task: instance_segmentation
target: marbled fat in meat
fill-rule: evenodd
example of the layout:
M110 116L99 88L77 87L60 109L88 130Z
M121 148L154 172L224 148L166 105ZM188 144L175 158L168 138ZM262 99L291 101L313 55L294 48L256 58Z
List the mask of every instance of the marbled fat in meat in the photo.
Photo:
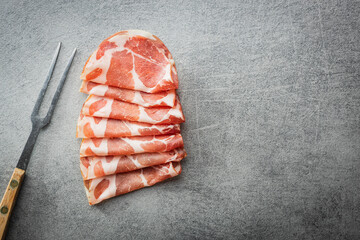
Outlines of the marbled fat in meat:
M155 93L149 93L127 89L123 89L106 85L96 83L87 81L83 81L81 86L80 91L84 93L111 98L122 101L132 103L146 107L156 107L158 106L173 107L175 102L176 96L175 90L171 90Z
M182 136L179 134L172 135L145 136L132 137L116 138L101 138L83 139L80 149L80 157L91 156L98 156L121 155L129 155L138 153L151 152L166 152L174 149L179 148L184 146Z
M98 156L84 157L80 158L80 167L82 175L84 180L87 180L118 173L133 171L139 169L151 166L162 164L169 162L177 162L182 160L186 156L186 152L183 148L179 148L167 152L145 153L130 155L106 156Z
M122 173L106 176L84 181L85 188L89 203L91 205L99 203L106 199L116 196L124 194L146 187L151 186L172 177L178 176L181 172L181 166L179 162L171 162L159 165L124 173Z
M87 99L84 104L81 112L83 115L90 116L115 119L148 123L153 124L178 124L184 122L185 118L183 114L181 104L177 97L174 107L158 107L146 108L138 105L116 100L109 98L90 95Z
M162 41L157 37L147 32L139 30L128 30L116 33L103 41L96 50L89 58L85 65L80 78L84 80L117 87L151 93L159 92L178 88L178 81L177 72L174 61L169 51Z
M135 122L131 122L123 120L110 119L97 117L87 116L80 114L78 121L77 128L77 138L113 138L133 136L142 136L157 135L174 134L180 132L180 124L162 125L157 125L145 123Z

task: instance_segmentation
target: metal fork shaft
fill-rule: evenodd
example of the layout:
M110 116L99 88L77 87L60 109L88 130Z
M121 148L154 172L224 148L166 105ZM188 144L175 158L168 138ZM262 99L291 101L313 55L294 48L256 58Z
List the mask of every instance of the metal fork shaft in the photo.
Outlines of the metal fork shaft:
M40 131L40 126L35 124L34 126L33 124L32 130L29 136L25 146L20 157L16 167L22 169L22 170L26 170L27 167L31 156L32 151L34 147L35 143Z

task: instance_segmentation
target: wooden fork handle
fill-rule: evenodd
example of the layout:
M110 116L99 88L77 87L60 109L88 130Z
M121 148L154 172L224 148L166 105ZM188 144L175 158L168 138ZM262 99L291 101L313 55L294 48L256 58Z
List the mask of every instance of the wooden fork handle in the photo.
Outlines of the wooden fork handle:
M19 192L23 178L25 174L25 171L21 169L17 168L15 168L8 185L5 193L2 199L0 206L0 239L5 239L5 237L7 226L9 222L12 211L16 201L17 196Z

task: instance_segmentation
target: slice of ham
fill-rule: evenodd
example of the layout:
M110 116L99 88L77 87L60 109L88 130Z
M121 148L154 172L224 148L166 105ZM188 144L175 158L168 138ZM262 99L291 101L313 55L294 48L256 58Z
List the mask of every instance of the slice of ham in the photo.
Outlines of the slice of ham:
M186 152L183 148L179 148L168 152L145 153L130 155L113 156L101 157L97 156L80 158L80 167L82 175L84 180L87 180L118 173L128 172L147 167L152 166L163 164L169 162L178 162L182 160L186 156Z
M81 112L83 115L99 117L108 118L131 121L148 123L153 124L176 124L184 122L185 120L179 100L177 99L173 108L165 107L160 107L146 108L138 105L116 100L109 98L90 95L87 99L84 104Z
M90 56L85 65L80 78L84 80L122 88L147 92L152 93L178 88L178 80L177 73L174 61L168 49L160 39L150 33L139 30L129 30L116 33L103 41L94 53Z
M172 177L178 176L181 172L181 167L180 163L176 162L170 162L168 163L159 165L137 170L130 172L122 173L106 176L84 181L85 188L88 199L90 205L96 204L106 199L123 194L146 187L151 186Z
M180 132L180 124L166 125L156 125L145 123L136 122L132 122L121 120L112 119L95 117L87 116L80 114L77 125L77 138L115 138L133 136L144 136L157 135L174 134Z
M164 92L152 93L154 94L144 92L125 89L109 86L87 81L83 81L81 86L80 91L87 94L91 94L99 96L102 96L115 99L122 101L137 104L146 107L153 107L160 106L173 107L175 102L176 95L175 90L163 91Z
M101 138L83 139L80 149L80 157L91 156L97 156L120 155L127 155L139 153L150 152L166 152L178 148L183 147L183 140L181 134L177 134L173 135L146 136L131 137L119 138Z

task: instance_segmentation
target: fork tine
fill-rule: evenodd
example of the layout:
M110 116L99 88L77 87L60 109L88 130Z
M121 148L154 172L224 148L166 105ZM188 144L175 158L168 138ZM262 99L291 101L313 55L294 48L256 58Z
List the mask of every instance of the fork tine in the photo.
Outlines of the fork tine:
M36 115L38 115L40 107L42 102L47 88L50 80L52 76L59 54L61 46L61 42L59 42L54 55L52 61L48 74L41 90L32 112L31 117L32 122L34 123Z
M67 76L73 60L77 50L75 47L72 54L66 67L62 76L59 84L53 97L51 104L47 113L42 122L42 127L46 126L50 121L53 114L54 110L59 98L60 94L65 82Z

